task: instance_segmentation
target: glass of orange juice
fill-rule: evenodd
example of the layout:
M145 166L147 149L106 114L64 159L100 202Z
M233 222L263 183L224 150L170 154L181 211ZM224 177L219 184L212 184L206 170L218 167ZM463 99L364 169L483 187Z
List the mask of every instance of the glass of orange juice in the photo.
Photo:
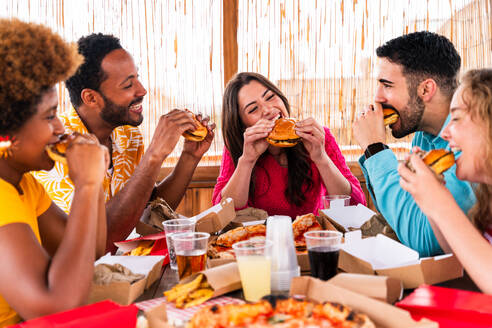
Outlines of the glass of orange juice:
M239 270L244 296L247 301L256 302L262 298L262 297L271 293L271 286L270 282L271 276L271 252L273 243L268 240L248 240L233 244L232 246L235 253Z

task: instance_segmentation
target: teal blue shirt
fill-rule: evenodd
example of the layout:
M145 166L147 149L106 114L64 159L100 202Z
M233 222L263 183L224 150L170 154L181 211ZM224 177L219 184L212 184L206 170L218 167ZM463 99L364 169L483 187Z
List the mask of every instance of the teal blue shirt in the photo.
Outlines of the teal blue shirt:
M367 182L367 186L376 207L396 233L401 242L405 245L419 252L421 257L437 255L443 253L426 216L420 209L410 194L402 189L399 183L400 176L397 171L398 161L392 150L387 149L377 153L366 160L364 155L359 160L360 165ZM459 180L456 176L456 165L444 173L447 187L462 210L467 213L476 201L471 185L467 182ZM412 146L418 146L425 151L442 148L448 148L448 142L439 136L435 136L428 133L419 131L415 135L412 141ZM448 124L450 117L449 115L443 127Z

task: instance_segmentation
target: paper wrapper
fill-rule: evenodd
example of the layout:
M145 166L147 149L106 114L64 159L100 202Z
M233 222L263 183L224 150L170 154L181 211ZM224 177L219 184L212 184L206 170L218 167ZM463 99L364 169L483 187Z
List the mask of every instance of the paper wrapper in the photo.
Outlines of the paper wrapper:
M173 219L177 219L184 218L174 211L167 203L164 199L159 197L152 201L151 201L145 209L136 227L137 233L144 235L153 234L164 231L164 228L162 222Z
M185 283L193 280L199 274L203 274L210 285L214 291L213 298L227 293L233 291L238 290L242 288L238 267L236 262L231 262L233 263L229 263L208 269L199 273L194 274L180 281L180 283Z
M131 284L142 279L146 276L142 274L134 274L132 271L118 263L114 264L115 265L101 263L97 265L94 270L93 281L94 284L103 285L107 285L113 282L127 282Z

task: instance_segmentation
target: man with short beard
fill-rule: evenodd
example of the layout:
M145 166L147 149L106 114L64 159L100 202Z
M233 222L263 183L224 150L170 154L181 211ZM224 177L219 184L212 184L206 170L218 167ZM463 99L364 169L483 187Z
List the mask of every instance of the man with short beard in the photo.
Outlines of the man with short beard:
M440 132L449 121L449 106L454 92L457 86L457 76L460 67L461 59L453 45L446 37L429 32L415 32L389 41L375 50L379 59L378 66L377 87L374 106L368 106L358 117L353 125L354 136L364 152L359 162L367 182L367 186L377 208L393 229L402 243L419 252L421 256L432 256L449 250L446 242L438 229L431 224L410 195L401 188L397 170L398 162L394 154L385 143L385 128L383 122L383 108L393 108L399 115L399 119L390 126L394 137L401 138L415 132L411 147L417 146L425 151L447 147L449 143L440 137ZM454 166L444 174L446 185L463 211L467 212L475 202L475 196L469 183L458 180L455 173L456 167Z
M105 196L108 225L107 250L114 250L113 242L125 239L136 225L148 201L156 197L161 197L174 209L178 206L192 177L194 171L204 153L209 149L214 136L214 124L208 125L208 118L198 117L208 130L208 136L201 142L185 141L182 153L172 173L155 186L162 163L175 147L182 133L187 130L196 128L191 114L183 110L175 109L160 117L150 144L144 154L143 139L138 127L143 122L142 103L147 92L139 80L138 71L130 54L122 48L119 39L112 36L99 33L83 37L78 42L79 51L84 57L84 64L66 82L73 108L67 113L60 115L67 132L93 133L102 145L108 147L111 158L110 166L103 183ZM56 163L55 168L48 172L36 172L36 178L43 183L51 198L67 213L70 209L73 193L73 185L68 175L68 168L60 163Z

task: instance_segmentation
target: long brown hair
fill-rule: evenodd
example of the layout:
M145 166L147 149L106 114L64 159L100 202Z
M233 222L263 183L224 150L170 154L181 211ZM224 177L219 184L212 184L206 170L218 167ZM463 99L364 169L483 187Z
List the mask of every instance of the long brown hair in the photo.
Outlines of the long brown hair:
M468 71L462 78L462 98L471 117L474 121L482 122L484 128L482 136L485 140L486 146L484 150L484 159L485 169L492 174L492 69L488 68L486 69L476 69ZM469 212L469 214L474 224L480 231L484 232L492 222L492 209L491 205L492 199L492 186L481 182L475 190L477 202Z
M222 131L225 145L229 151L233 160L235 166L237 166L238 161L243 152L245 126L239 115L239 109L238 94L241 88L254 80L260 83L277 95L283 102L287 111L290 116L290 106L288 101L284 94L270 81L265 77L260 74L251 72L244 72L236 74L228 83L223 96L222 113ZM299 207L305 200L305 192L311 188L313 183L312 177L311 162L308 154L301 142L294 147L285 149L288 165L288 181L285 196L289 201ZM257 162L253 171L249 189L250 195L254 195L255 181L255 171L263 168L258 164L265 153L264 153ZM303 184L308 187L303 189Z

